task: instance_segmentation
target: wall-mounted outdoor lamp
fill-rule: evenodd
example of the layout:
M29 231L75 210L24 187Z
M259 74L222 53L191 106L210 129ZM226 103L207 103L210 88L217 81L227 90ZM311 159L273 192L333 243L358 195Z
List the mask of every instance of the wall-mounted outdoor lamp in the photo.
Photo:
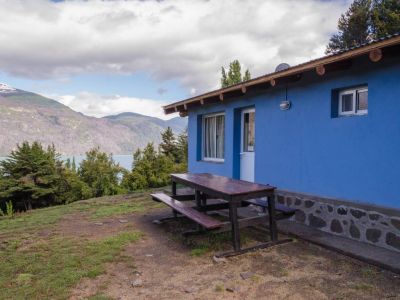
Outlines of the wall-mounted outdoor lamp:
M291 102L287 100L283 101L281 101L280 106L279 104L280 110L284 111L285 110L289 110L291 106Z

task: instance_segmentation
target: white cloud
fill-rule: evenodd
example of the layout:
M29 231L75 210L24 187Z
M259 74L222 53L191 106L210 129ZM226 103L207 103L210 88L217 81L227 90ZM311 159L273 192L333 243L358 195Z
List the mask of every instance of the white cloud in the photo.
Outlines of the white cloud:
M191 92L199 92L219 86L219 68L237 58L252 71L253 77L272 71L279 62L287 62L293 65L321 55L330 35L334 31L340 14L346 10L349 0L331 1L304 0L300 1L290 0L281 1L271 0L219 0L201 1L187 0L165 1L68 1L55 4L44 0L0 0L2 15L0 19L0 69L12 75L33 78L64 78L76 73L93 72L132 73L145 70L158 80L177 79Z
M106 95L99 95L88 92L82 92L75 95L45 95L48 97L54 99L76 111L82 112L83 114L96 117L100 117L118 114L124 112L134 112L145 115L157 117L163 119L168 119L172 117L170 115L166 116L163 112L161 106L167 104L160 101L149 99L143 99L131 97L126 97L118 95L104 96Z

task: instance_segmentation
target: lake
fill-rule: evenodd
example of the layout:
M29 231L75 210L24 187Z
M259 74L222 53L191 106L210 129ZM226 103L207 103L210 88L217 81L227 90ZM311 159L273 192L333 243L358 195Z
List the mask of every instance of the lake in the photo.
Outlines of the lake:
M113 158L115 162L119 163L120 166L128 170L131 170L132 165L133 161L133 155L113 155ZM72 155L66 156L68 155L62 155L61 158L63 160L67 160L68 158L72 161L73 156L75 159L76 166L78 167L81 162L85 157L84 155ZM0 161L5 159L7 157L1 157L0 155Z

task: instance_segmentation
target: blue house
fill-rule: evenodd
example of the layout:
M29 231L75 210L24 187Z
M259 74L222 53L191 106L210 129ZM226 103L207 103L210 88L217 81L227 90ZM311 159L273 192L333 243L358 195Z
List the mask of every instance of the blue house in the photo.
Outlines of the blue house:
M189 152L189 172L217 174L244 180L270 184L278 187L278 202L299 209L293 221L299 222L328 232L373 244L400 252L400 35L395 35L362 46L307 62L293 67L282 65L274 72L230 87L213 91L165 106L165 114L179 112L181 116L188 116Z

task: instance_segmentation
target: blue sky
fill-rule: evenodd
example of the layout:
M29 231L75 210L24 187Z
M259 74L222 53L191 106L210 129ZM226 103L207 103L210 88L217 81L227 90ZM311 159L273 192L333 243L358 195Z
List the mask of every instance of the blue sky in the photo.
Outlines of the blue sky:
M0 81L14 87L40 93L53 98L87 115L100 116L129 111L165 118L160 105L186 98L219 87L220 68L235 59L239 59L245 68L249 68L254 77L270 72L282 61L292 65L322 56L330 35L335 32L338 18L347 8L351 1L285 0L255 0L249 1L227 0L121 1L68 1L24 0L16 1L0 0L0 6L5 12L0 21Z

